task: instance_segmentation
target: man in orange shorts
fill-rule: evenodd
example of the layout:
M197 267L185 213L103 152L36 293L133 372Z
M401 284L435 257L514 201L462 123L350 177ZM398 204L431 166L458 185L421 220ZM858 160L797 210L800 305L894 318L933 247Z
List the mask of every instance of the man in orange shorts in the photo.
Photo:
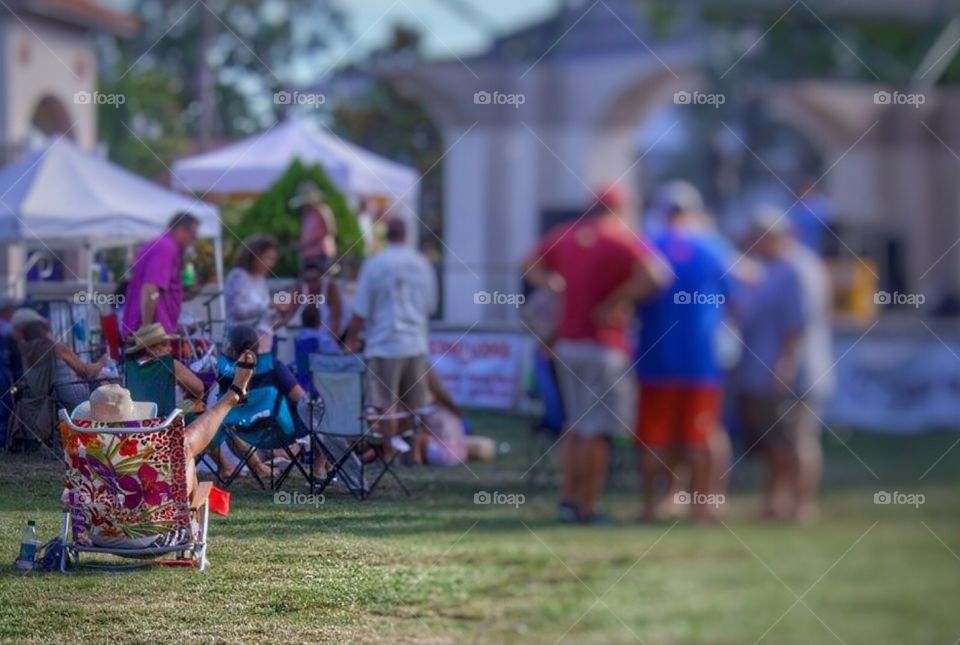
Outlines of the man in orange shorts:
M665 225L661 233L653 237L653 242L672 269L674 280L671 288L639 306L638 313L641 322L636 364L640 393L636 436L641 452L641 474L644 490L643 519L654 520L659 500L657 483L664 476L669 482L679 479L675 471L685 464L690 471L689 492L677 493L672 503L690 504L693 518L701 521L711 519L720 502L719 496L712 496L711 471L723 470L720 447L729 445L717 432L722 407L724 370L719 363L715 343L724 323L724 311L728 290L728 276L735 254L707 224L699 194L690 184L674 182L661 191L659 204Z

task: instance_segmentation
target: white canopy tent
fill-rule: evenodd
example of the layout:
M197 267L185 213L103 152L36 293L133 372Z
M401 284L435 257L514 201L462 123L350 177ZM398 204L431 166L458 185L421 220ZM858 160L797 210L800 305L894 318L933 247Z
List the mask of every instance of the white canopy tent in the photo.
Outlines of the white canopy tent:
M174 187L203 194L258 193L267 190L288 168L295 158L308 165L320 164L340 190L353 197L382 197L392 204L391 214L404 218L412 225L419 205L419 175L416 170L382 157L338 137L326 130L300 119L288 119L263 132L253 135L217 150L178 161L173 165ZM416 227L408 226L411 233L416 233Z
M218 208L202 201L181 195L140 177L108 161L81 149L66 138L61 138L42 149L31 153L0 170L0 244L29 249L79 249L91 256L98 249L128 245L161 235L174 213L188 211L200 220L199 236L213 239L218 283L222 290L223 273L221 227ZM8 275L10 292L16 293L22 290L26 275ZM88 270L85 278L90 288L92 279Z

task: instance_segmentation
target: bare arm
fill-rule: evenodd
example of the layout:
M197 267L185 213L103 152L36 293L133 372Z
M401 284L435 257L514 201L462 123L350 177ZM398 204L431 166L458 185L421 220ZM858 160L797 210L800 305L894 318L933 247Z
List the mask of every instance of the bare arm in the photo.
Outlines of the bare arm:
M543 260L542 255L535 252L526 258L522 266L523 275L528 282L536 288L547 289L558 293L564 290L565 284L562 276L548 269Z
M80 358L72 349L63 343L56 343L54 347L55 355L66 363L80 378L85 379L92 378L99 374L106 362L106 353L94 363L87 363Z
M656 255L652 255L636 263L630 277L619 286L595 309L594 316L597 320L608 321L621 315L630 316L630 310L636 302L641 301L666 288L672 283L672 277L665 260Z
M193 398L202 398L205 392L204 384L200 378L178 360L174 360L174 369L176 382Z
M459 417L463 416L462 411L454 401L451 396L433 370L428 370L427 377L429 390L438 403L445 408Z
M789 334L785 340L779 356L774 367L774 374L776 382L774 385L779 389L790 391L793 386L792 384L796 377L799 366L799 358L800 342L803 334L799 331L794 331Z
M360 346L359 335L364 326L364 319L355 314L350 323L345 344L348 350L355 353L359 351Z
M160 295L160 291L156 284L148 283L144 283L141 292L140 306L141 314L141 324L145 325L153 323L157 304Z
M343 306L342 299L339 287L335 281L331 280L328 285L325 296L328 309L330 313L330 320L328 328L332 336L336 339L341 335L341 325Z

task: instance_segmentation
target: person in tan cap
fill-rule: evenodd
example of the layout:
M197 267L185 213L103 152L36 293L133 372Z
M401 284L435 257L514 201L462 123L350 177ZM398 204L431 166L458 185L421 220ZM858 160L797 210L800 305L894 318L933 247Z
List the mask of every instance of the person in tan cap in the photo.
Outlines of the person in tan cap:
M233 407L245 402L255 366L256 356L252 351L245 351L236 365L235 377L227 392L215 404L200 415L186 427L184 435L185 460L188 491L191 496L197 485L195 460L213 439L226 416ZM102 385L92 392L88 401L77 407L74 418L84 418L107 423L144 420L154 413L155 407L153 403L133 401L129 391L116 384Z
M178 340L179 336L167 333L163 326L159 323L152 323L139 327L128 339L129 346L126 354L128 359L145 362L154 359L170 355L173 349L171 341ZM188 396L197 399L202 399L206 390L201 379L186 366L177 359L173 359L174 376L176 384L181 387Z

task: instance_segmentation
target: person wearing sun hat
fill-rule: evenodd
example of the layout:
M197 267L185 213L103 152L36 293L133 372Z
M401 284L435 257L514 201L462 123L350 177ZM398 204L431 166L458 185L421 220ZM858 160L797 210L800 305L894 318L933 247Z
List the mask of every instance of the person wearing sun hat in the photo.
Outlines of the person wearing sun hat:
M88 400L80 404L73 412L73 418L92 420L107 423L114 423L128 421L138 421L150 418L156 414L156 404L149 402L133 402L130 391L116 384L108 384L99 387L92 392Z
M245 402L255 366L256 356L252 351L244 351L237 362L235 376L226 393L212 406L187 425L184 432L185 462L188 490L191 495L197 486L195 460L213 439L227 414L234 407ZM92 392L88 400L75 408L72 417L106 423L116 423L130 421L141 421L155 415L156 407L154 403L134 401L128 390L116 384L107 384L99 387Z
M13 336L16 340L20 340L19 335L23 327L29 323L40 322L50 324L42 315L32 308L26 307L20 307L14 311L9 321Z
M151 323L140 327L128 337L128 348L126 353L128 360L145 361L172 354L172 341L180 339L178 335L168 333L160 323ZM202 399L206 389L201 379L185 365L176 359L172 359L176 384L181 387L186 394L196 399Z

